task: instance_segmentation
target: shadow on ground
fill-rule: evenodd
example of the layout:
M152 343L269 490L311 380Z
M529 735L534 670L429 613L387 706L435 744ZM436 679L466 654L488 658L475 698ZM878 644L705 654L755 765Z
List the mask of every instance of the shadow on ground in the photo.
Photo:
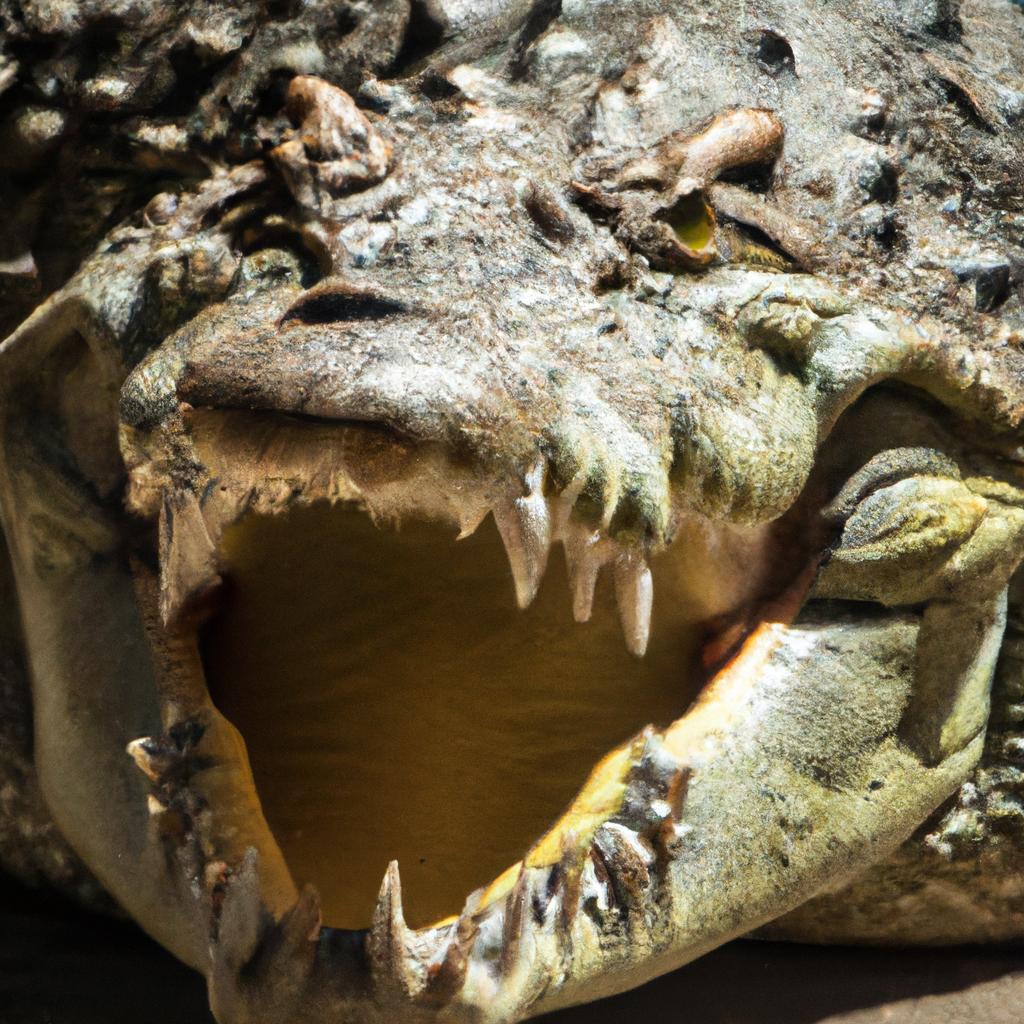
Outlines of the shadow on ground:
M891 951L793 946L737 941L668 976L626 995L543 1018L544 1024L806 1024L1020 1024L1024 1019L1024 951L961 949ZM127 924L95 918L7 883L0 885L0 1023L9 1024L210 1024L203 982Z

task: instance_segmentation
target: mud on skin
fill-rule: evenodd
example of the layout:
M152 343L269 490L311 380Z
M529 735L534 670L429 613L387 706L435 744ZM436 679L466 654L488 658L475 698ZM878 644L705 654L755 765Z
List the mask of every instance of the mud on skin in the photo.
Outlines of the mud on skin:
M76 4L0 2L0 153L9 218L0 256L3 315L0 487L5 605L0 633L0 860L16 875L122 911L206 978L219 1022L518 1020L634 987L739 935L883 944L1015 941L1024 936L1024 599L1017 567L1024 556L1024 137L1024 13L1008 0L745 4L503 2ZM407 925L398 863L388 865L368 929L330 928L309 878L294 877L254 778L245 738L212 701L197 638L224 614L231 531L329 506L388 528L427 521L462 537L493 531L507 555L506 589L528 610L561 559L580 642L614 609L630 657L647 657L660 629L700 637L700 657L676 670L695 697L601 757L568 809L448 919L419 929ZM540 653L533 674L557 689L566 661Z

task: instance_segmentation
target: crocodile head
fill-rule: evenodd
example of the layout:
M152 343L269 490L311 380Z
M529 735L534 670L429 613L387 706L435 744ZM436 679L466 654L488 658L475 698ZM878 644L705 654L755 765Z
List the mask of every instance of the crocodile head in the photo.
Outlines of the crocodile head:
M512 1020L630 988L751 930L804 939L931 942L1020 938L1024 905L1012 878L1022 865L1019 619L1013 576L1024 552L1023 396L1018 269L1020 153L1020 17L971 4L956 30L916 14L806 16L805 4L772 4L736 23L728 4L712 4L700 19L665 4L469 4L351 5L342 25L315 6L282 20L251 10L184 8L157 29L119 28L180 82L170 101L134 63L76 79L75 110L100 110L141 175L178 176L114 227L4 344L0 503L32 682L35 770L48 813L71 849L142 928L205 974L220 1022ZM897 69L887 55L908 38L917 46Z

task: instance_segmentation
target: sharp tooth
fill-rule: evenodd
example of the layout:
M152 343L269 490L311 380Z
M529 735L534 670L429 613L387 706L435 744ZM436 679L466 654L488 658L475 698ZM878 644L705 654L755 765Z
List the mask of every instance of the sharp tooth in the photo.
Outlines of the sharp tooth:
M520 957L523 938L529 924L529 904L530 892L526 868L524 864L520 869L515 883L506 900L503 921L502 941L499 965L502 974L508 974L515 968Z
M609 876L616 901L620 903L631 921L638 923L643 920L651 883L650 872L651 858L644 848L635 832L617 823L605 823L596 831L591 848L597 853Z
M552 515L552 529L551 536L553 542L560 540L567 543L576 531L571 519L572 511L582 491L586 481L585 476L581 472L551 501Z
M407 997L415 991L416 983L409 952L409 931L404 918L399 870L397 861L392 861L388 865L379 894L370 930L367 936L367 950L378 991L382 995L397 993Z
M614 570L615 589L620 618L626 644L631 653L639 657L645 653L648 644L653 596L653 582L650 570L643 556L624 556L616 562Z
M545 570L551 537L551 520L547 502L542 493L543 463L538 463L526 478L528 493L494 509L495 521L506 550L512 572L519 608L526 608L535 597Z
M300 892L297 901L283 916L277 926L277 932L283 947L284 957L293 961L292 966L299 966L313 954L309 944L316 942L320 935L322 924L322 914L319 894L315 887L307 884Z
M582 623L590 620L595 589L601 567L612 557L612 545L596 531L582 526L569 526L564 542L570 583L573 596L573 611L575 620Z
M602 560L596 546L598 535L594 533L575 561L571 571L571 579L573 590L573 612L575 621L582 623L589 621L591 616L594 594Z
M230 876L229 867L225 861L221 860L214 860L206 863L203 868L202 874L206 892L211 892L218 886L224 886Z
M162 802L157 796L151 793L147 795L147 809L150 816L155 818L158 817L167 811L167 805Z
M151 737L143 737L132 741L127 745L126 750L136 764L150 780L157 781L167 770L173 762L173 759L158 741Z
M472 949L477 930L477 925L474 919L464 913L460 917L442 959L429 971L426 997L436 1006L451 1002L464 985L469 967L469 953Z
M589 622L592 612L593 598L600 567L600 563L588 560L574 576L573 613L575 621L581 623Z
M566 558L570 586L573 596L573 611L575 620L582 623L588 621L591 615L594 592L601 564L597 549L600 534L571 520L572 511L585 483L585 476L581 473L560 493L553 503L553 539L562 540Z
M223 900L220 905L215 952L216 959L222 961L231 971L236 971L251 959L260 941L272 925L273 920L262 902L259 885L258 853L251 847L246 853L240 866L227 880Z
M407 939L407 928L404 917L398 861L390 861L381 886L374 912L372 930L374 941L392 957L403 954Z
M486 506L478 506L474 505L470 508L460 509L459 524L460 531L455 540L463 540L473 535L486 517L488 510Z

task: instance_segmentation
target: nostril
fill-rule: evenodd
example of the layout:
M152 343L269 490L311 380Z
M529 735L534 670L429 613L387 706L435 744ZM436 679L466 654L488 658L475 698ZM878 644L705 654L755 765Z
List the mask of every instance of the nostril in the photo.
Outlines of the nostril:
M796 67L795 56L791 45L787 39L779 33L771 30L763 30L759 36L756 53L757 60L762 69L774 76L784 72L796 73Z
M281 325L295 321L310 325L372 320L383 320L407 313L409 309L405 303L335 280L326 280L308 290L286 311L279 321Z

